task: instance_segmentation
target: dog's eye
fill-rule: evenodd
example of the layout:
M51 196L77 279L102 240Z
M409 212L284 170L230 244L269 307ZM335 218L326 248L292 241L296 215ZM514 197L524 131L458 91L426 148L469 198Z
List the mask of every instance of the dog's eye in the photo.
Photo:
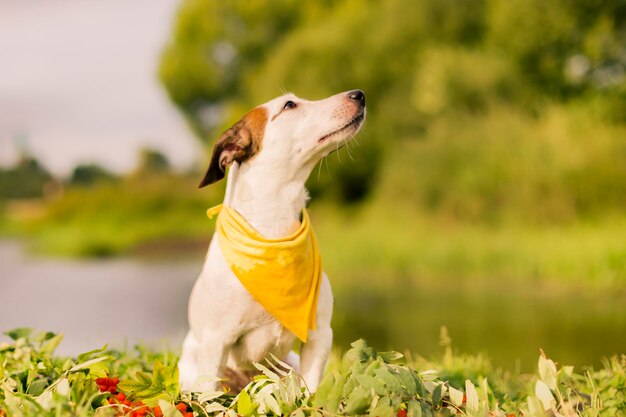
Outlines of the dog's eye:
M283 109L284 110L293 109L297 107L296 103L295 103L292 101L287 101L284 106Z

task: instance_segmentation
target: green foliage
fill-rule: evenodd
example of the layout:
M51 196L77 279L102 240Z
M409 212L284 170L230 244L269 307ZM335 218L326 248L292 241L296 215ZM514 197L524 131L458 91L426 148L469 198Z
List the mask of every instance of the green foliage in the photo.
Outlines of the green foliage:
M139 348L133 354L104 348L81 354L76 359L57 357L53 352L63 336L50 333L33 333L26 328L7 332L14 342L0 344L0 416L101 416L128 415L136 409L132 406L116 405L112 394L100 391L95 379L109 375L119 377L118 390L137 404L158 405L163 415L172 417L181 415L174 406L182 404L196 416L270 416L287 415L295 417L333 415L367 415L383 417L405 416L503 416L518 415L541 417L552 415L575 416L622 415L626 409L626 356L607 359L602 370L587 369L583 374L576 374L571 366L559 367L544 355L539 358L537 375L506 375L489 370L476 374L469 373L460 381L447 380L445 376L452 361L471 370L472 358L456 358L448 349L440 362L432 363L423 359L409 360L397 352L376 352L359 339L341 359L335 359L316 393L311 394L300 377L286 364L273 357L266 360L267 365L256 364L261 374L236 395L223 391L192 393L178 391L176 359L169 352L161 353Z
M112 181L116 179L114 175L103 167L97 164L81 164L74 168L68 182L69 186L90 186L105 181Z
M121 391L133 397L141 400L146 404L151 406L158 405L160 399L172 402L177 399L180 393L178 385L178 370L176 366L172 365L166 367L158 360L154 362L151 374L139 371L135 373L134 379L121 381L118 386Z
M484 223L497 223L514 217L527 223L565 223L576 220L583 214L587 217L598 217L620 211L626 206L626 175L626 163L619 162L626 154L626 127L597 124L592 116L578 106L573 105L569 108L549 107L539 117L531 117L502 106L486 115L469 116L463 113L456 113L456 121L452 126L444 116L431 123L426 131L427 139L419 141L406 140L390 153L389 164L381 181L380 198L402 201L412 205L415 209L445 216L454 219Z
M518 183L527 195L549 195L550 202L571 210L573 216L583 216L603 210L623 210L624 202L613 197L622 194L617 184L626 184L626 175L619 167L626 166L623 144L626 107L626 59L622 50L626 40L626 8L622 2L493 0L361 1L299 3L285 0L268 4L260 2L183 0L171 40L161 59L160 76L168 92L207 144L249 108L278 95L283 88L314 99L357 87L366 90L369 115L352 163L346 155L341 164L334 160L308 183L313 194L346 203L364 200L374 189L384 198L405 194L404 185L433 195L435 200L450 192L447 180L439 177L445 170L427 171L435 163L450 168L447 178L454 178L455 170L470 171L460 180L472 183L454 189L457 197L483 212L479 216L517 215L531 212L529 200L521 201L514 195ZM534 133L556 112L584 120L584 127L550 130L538 138ZM599 151L595 144L595 132L601 130L614 144ZM405 165L418 168L420 176L397 181ZM429 148L427 166L421 168L426 158L413 151L415 141ZM580 152L575 170L562 163L560 153L567 159L574 152ZM538 167L536 158L542 147L550 148ZM436 132L444 126L449 130L444 139ZM464 207L456 207L453 214L464 215ZM497 178L499 168L507 171L502 179ZM419 208L434 209L427 201ZM398 154L405 156L402 164L397 163ZM469 217L476 217L475 208L471 207ZM513 126L507 127L508 117L513 117ZM512 204L499 204L510 197ZM552 195L553 185L561 188ZM385 181L391 175L397 182Z
M139 152L139 162L136 171L136 175L144 175L164 173L168 172L170 169L170 164L166 156L160 152L152 149L144 148Z
M166 240L172 242L182 239L187 242L200 242L206 250L211 225L203 214L212 201L217 203L222 194L219 187L212 188L208 195L197 192L197 182L195 177L170 174L158 174L153 172L145 175L137 175L115 182L101 182L89 187L69 187L61 198L47 203L43 216L18 223L22 233L33 237L32 242L34 249L60 255L103 257L145 249L149 252L151 248Z
M5 199L43 197L46 185L52 181L52 177L41 165L37 160L28 156L24 156L15 167L4 169L0 169L0 202Z

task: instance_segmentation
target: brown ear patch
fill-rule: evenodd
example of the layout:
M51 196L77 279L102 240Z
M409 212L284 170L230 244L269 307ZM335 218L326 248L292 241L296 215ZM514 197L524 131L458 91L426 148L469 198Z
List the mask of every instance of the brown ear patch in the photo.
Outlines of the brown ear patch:
M199 186L200 188L213 183L223 178L227 167L235 161L241 163L248 160L258 153L261 148L263 136L267 119L267 110L263 107L257 107L246 114L243 118L222 134L215 144L209 167L204 177Z

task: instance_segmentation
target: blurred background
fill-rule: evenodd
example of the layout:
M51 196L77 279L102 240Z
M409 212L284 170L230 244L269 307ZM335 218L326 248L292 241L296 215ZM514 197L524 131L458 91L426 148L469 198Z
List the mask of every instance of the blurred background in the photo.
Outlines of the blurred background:
M559 362L580 366L598 364L603 356L626 351L626 5L623 1L459 0L318 1L116 0L0 0L0 330L26 325L67 334L61 351L73 353L107 343L162 342L177 348L185 330L187 296L199 272L214 227L203 212L222 199L224 183L197 190L214 139L252 107L288 91L313 100L358 87L367 93L368 119L354 146L326 159L307 182L312 196L310 211L336 298L334 315L335 345L341 350L361 336L380 349L409 350L428 357L440 353L440 327L445 326L457 351L488 354L499 367L526 370L533 368L540 347Z

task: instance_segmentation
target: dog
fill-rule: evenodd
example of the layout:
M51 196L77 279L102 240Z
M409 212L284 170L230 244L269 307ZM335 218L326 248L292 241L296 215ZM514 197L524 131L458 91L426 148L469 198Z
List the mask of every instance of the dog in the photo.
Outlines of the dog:
M215 144L208 169L199 188L223 179L229 166L224 203L259 234L268 239L278 239L296 232L302 225L308 194L305 188L305 182L315 166L322 158L339 149L359 131L366 117L365 94L360 89L340 93L319 101L308 101L289 93L254 108L222 135ZM231 374L228 369L244 374L254 369L253 364L260 362L271 354L290 365L301 374L308 389L313 393L319 385L331 349L333 334L331 327L333 299L329 278L320 269L313 307L314 324L301 339L305 340L298 357L292 350L297 336L272 314L253 296L234 272L238 265L228 265L216 232L211 241L201 273L192 290L188 308L189 330L183 342L182 353L178 366L181 389L185 391L209 391L217 389L218 378ZM280 299L280 294L261 294Z

